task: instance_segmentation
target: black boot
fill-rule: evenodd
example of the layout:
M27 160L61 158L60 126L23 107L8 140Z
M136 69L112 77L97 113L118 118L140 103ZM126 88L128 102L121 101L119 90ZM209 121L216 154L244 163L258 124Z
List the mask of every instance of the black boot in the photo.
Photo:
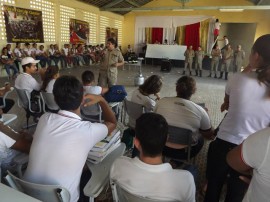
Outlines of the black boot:
M228 72L225 72L225 80L228 80Z
M223 72L220 72L220 76L219 79L222 79L223 75Z
M211 77L211 73L207 76L210 77Z
M215 74L214 78L217 78L217 75Z
M198 75L198 70L195 70L196 74L197 77Z
M199 76L202 77L202 70L199 70Z
M192 71L190 71L190 76L192 76Z
M185 71L183 71L182 75L185 75Z

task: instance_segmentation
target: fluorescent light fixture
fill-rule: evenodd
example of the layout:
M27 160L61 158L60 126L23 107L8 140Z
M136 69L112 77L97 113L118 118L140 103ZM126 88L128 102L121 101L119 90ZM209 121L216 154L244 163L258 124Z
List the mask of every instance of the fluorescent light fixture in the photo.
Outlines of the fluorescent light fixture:
M194 9L172 9L172 11L194 11Z
M219 9L220 12L242 12L245 10L243 9Z

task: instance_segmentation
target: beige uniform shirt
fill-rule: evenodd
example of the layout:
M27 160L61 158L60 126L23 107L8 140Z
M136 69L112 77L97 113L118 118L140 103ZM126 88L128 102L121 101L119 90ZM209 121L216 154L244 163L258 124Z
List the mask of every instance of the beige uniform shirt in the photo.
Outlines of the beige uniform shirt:
M105 50L105 51L104 55L101 61L101 64L100 69L103 70L107 70L111 68L117 68L113 65L116 63L122 62L124 59L121 52L120 51L120 50L115 48L115 49L111 50L113 51Z
M213 49L211 53L212 59L214 61L218 61L220 57L221 53L220 49Z
M186 50L184 54L185 58L185 62L190 63L194 62L193 61L193 57L195 56L194 50Z

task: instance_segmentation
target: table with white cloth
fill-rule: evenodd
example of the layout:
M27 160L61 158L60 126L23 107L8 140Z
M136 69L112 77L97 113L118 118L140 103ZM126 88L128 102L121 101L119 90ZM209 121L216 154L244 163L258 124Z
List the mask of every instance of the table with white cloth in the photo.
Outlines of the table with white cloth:
M147 44L147 48L145 57L148 58L158 58L163 59L167 58L171 60L185 60L185 58L184 54L187 48L187 46L183 45L169 45L151 44Z

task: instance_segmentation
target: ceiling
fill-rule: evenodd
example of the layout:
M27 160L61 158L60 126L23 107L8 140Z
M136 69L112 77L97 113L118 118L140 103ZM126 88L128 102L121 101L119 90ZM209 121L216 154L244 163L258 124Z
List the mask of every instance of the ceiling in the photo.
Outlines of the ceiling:
M212 6L190 7L185 7L183 2L188 2L192 0L174 0L178 2L179 2L179 7L157 7L153 8L141 7L154 0L77 0L91 5L92 5L99 8L102 11L110 11L118 14L123 15L133 10L134 11L139 11L160 10L172 10L176 9L185 10L189 9L196 10L207 10L228 9L236 9L257 10L270 10L270 0L246 0L253 3L255 5L249 6L238 6L240 5L232 6Z

